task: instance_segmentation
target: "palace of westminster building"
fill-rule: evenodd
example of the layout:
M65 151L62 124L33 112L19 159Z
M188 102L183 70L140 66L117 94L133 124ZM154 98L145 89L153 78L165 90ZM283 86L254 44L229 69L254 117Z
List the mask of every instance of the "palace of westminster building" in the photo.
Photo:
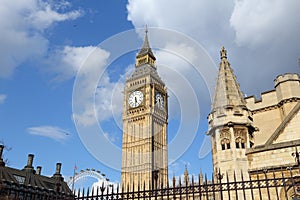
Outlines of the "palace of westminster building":
M220 52L220 63L211 110L208 116L209 127L207 133L211 137L214 174L220 170L227 173L230 179L249 179L256 172L263 174L263 170L274 169L280 169L295 165L295 158L291 155L300 144L300 75L290 73L277 76L274 82L274 89L263 93L258 101L254 96L245 97L241 91L237 80L227 58L227 52L223 46ZM168 114L168 92L164 83L157 72L156 59L150 47L146 30L144 42L136 58L135 71L126 81L124 90L123 119L122 164L122 186L128 191L140 188L150 189L167 183L168 179L167 136ZM294 167L294 172L299 167ZM243 172L236 174L233 172Z
M300 155L298 149L300 145L300 75L290 73L277 76L274 82L274 89L263 93L258 101L254 96L245 97L241 91L237 80L227 58L227 52L223 46L220 52L220 63L211 110L208 116L208 130L206 134L210 136L212 145L213 177L208 181L199 175L198 183L194 184L194 179L190 180L187 169L184 174L184 187L175 185L177 181L173 178L173 185L169 187L168 178L168 145L167 141L168 117L168 89L157 72L156 59L150 47L146 30L145 38L142 47L136 57L135 71L126 81L124 90L123 115L123 130L122 151L121 194L112 190L111 198L108 193L104 194L105 187L101 189L101 199L142 199L182 199L182 192L185 199L198 199L202 200L219 199L255 199L281 200L300 199ZM95 199L94 192L90 195L88 190L87 197L75 197L60 173L61 163L57 163L56 172L52 177L41 176L41 166L34 170L32 165L33 155L29 154L27 165L21 170L7 167L2 157L4 146L0 144L0 199L4 196L8 198L13 195L19 199ZM201 194L201 190L207 193L205 195Z

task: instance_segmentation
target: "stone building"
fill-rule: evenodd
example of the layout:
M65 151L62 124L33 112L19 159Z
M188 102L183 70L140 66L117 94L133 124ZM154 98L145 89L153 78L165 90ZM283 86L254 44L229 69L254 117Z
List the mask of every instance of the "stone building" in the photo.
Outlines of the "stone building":
M167 184L168 178L167 141L167 124L168 117L167 90L164 83L161 79L157 72L156 63L156 59L150 47L146 30L144 42L142 47L136 57L135 71L126 81L124 92L123 119L122 161L122 184L123 190L130 191L134 189L148 189L155 188L163 183Z
M214 176L210 183L221 183L218 176L226 174L227 179L222 179L223 183L229 180L234 181L245 181L258 179L282 177L282 173L287 173L299 174L300 161L296 162L294 156L300 145L300 78L298 74L286 74L278 76L274 82L274 90L262 93L259 100L252 96L244 97L236 77L227 58L227 52L223 46L220 52L221 60L211 110L208 116L209 127L207 134L211 137L212 149L212 158L214 170ZM168 181L167 138L168 107L166 86L158 75L155 63L156 59L150 47L146 30L143 46L136 57L135 71L126 81L124 92L123 117L122 169L122 183L123 191L143 190L154 189L161 186L165 187ZM227 192L221 199L249 197L250 191L242 191ZM260 193L268 193L271 199L282 189L276 187L269 190L259 189ZM192 185L186 168L184 175L184 185ZM283 193L276 196L286 199ZM202 199L214 199L209 195ZM201 177L198 184L203 184L203 178ZM272 177L264 177L268 174L272 174ZM285 191L285 195L289 192L293 195L291 191ZM173 177L173 186L176 181Z
M258 128L255 134L255 140L253 148L247 149L246 153L248 160L249 168L250 172L255 170L266 169L270 167L288 167L296 161L291 155L295 150L296 147L300 145L300 77L296 74L286 74L280 75L274 80L274 90L268 91L261 94L261 98L258 100L252 96L245 98L248 107L251 111L253 115L253 123Z
M224 47L220 51L221 59L216 86L211 112L208 117L209 129L207 133L211 136L214 174L218 174L219 170L224 173L228 174L230 180L236 179L240 181L243 175L243 180L256 179L258 173L260 178L264 178L267 171L272 172L275 177L281 177L283 173L289 174L292 170L292 174L299 174L300 165L299 161L295 160L295 152L297 152L300 145L300 78L298 74L289 74L279 75L274 81L274 90L269 91L262 93L260 99L250 96L245 98L239 87L236 77L227 59L227 53ZM275 195L275 190L269 195Z
M34 170L33 163L34 154L29 154L28 157L27 165L21 170L5 166L5 163L2 157L4 146L0 144L0 199L73 199L74 197L70 189L62 176L61 171L61 163L57 163L55 172L52 177L48 177L41 174L42 168L39 166Z
M253 123L252 114L248 107L246 106L246 102L240 89L239 85L227 59L227 53L224 46L220 52L221 56L221 61L216 86L212 107L212 109L208 117L209 127L207 134L211 136L212 148L212 155L215 174L220 170L225 171L229 174L229 177L233 177L235 171L243 171L243 175L246 179L248 176L248 161L245 153L247 149L252 147L254 143L254 139L253 135L255 130Z

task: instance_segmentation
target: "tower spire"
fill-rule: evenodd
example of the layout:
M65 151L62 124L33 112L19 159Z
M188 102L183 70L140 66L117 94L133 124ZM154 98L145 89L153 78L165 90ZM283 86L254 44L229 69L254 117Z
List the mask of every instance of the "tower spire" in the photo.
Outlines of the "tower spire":
M250 147L250 142L253 141L253 132L254 130L252 118L250 110L246 107L246 102L241 91L233 71L227 58L227 51L223 46L220 51L220 62L218 75L211 112L208 117L209 127L207 134L211 136L212 146L213 146L212 151L214 167L214 174L218 174L219 170L227 171L230 178L235 178L248 177L248 161L244 149ZM243 170L242 176L236 176L234 171L240 171Z
M212 108L212 112L217 111L215 110L225 109L228 107L246 107L246 104L238 83L231 67L230 68L230 64L227 59L227 52L223 45L223 47L221 48L220 55L221 60L220 64L217 81L214 98Z
M187 167L187 163L185 166L184 177L185 184L188 185L189 181L189 175Z
M140 50L138 55L144 54L147 53L151 53L153 54L149 44L148 35L148 26L146 25L145 31L145 35L143 44Z
M155 61L156 59L153 53L149 43L148 34L148 26L146 25L145 31L145 35L143 44L139 52L136 57L136 66L139 66L147 63L153 65L153 66L155 65Z

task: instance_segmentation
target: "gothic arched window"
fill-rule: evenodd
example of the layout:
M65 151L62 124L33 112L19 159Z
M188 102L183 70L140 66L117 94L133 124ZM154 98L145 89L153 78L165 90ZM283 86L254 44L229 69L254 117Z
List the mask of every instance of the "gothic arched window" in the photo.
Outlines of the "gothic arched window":
M235 144L236 142L236 146L237 150L239 148L245 149L245 141L242 137L238 137L237 139L236 137Z
M230 140L227 138L223 138L221 141L221 146L222 150L230 149Z

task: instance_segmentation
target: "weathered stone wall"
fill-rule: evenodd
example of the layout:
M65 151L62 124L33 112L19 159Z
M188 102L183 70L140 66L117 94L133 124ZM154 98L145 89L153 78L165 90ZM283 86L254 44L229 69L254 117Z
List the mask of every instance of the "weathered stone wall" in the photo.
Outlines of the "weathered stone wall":
M253 123L259 129L255 134L255 146L261 145L265 143L271 136L274 132L286 118L295 106L300 99L300 80L299 75L295 74L287 74L278 76L274 81L275 90L268 91L261 94L261 99L257 100L254 96L252 96L245 98L247 107L252 111ZM296 137L298 138L300 134L300 125L299 116L292 123L288 124L288 127L285 127L286 132L290 132L292 130L299 133ZM285 138L295 139L294 136L287 136L286 134ZM297 125L297 121L299 122Z

